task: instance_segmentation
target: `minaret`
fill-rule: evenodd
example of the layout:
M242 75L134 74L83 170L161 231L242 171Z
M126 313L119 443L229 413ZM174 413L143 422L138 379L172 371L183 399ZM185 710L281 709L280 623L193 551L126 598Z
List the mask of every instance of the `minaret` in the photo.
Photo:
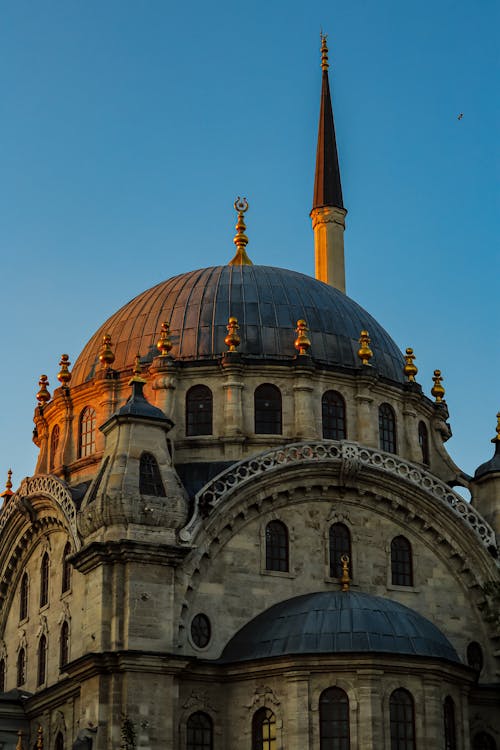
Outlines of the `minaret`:
M316 278L327 283L345 293L344 241L345 217L347 212L343 205L342 192L328 74L328 51L325 34L321 38L322 70L322 85L316 163L313 206L310 214L314 233L315 251L315 274Z

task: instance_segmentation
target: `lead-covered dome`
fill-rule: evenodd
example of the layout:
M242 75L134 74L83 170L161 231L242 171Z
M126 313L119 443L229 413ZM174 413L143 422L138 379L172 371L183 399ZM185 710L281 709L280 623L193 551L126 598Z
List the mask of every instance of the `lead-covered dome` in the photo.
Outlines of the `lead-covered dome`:
M228 643L221 656L222 662L235 662L297 654L368 653L384 653L445 659L454 662L460 662L455 650L443 633L432 623L414 610L394 601L364 593L335 591L306 594L278 603L259 615L242 628Z
M156 346L162 321L169 321L173 346L171 354L180 360L209 360L220 356L227 348L224 342L229 315L238 319L241 342L239 352L250 359L289 360L295 356L294 342L297 319L304 318L309 326L312 345L310 353L314 359L329 366L352 368L360 366L357 351L361 329L369 330L374 357L371 361L375 370L382 376L403 383L403 357L395 343L375 319L354 301L333 287L301 273L268 266L233 266L225 265L198 270L176 276L149 289L133 299L107 320L85 346L73 369L72 385L77 385L93 377L99 365L98 357L103 335L109 333L112 338L115 360L113 367L118 370L131 366L138 351L144 362L150 362L158 353Z

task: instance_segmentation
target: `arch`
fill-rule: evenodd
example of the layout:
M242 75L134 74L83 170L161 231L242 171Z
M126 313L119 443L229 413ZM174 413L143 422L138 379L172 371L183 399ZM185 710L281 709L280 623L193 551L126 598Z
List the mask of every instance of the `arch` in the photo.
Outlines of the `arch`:
M166 495L157 460L150 452L143 452L140 458L139 481L139 490L141 494L151 495L159 497L165 497Z
M186 431L186 436L196 436L211 435L213 431L213 398L211 389L204 385L194 385L186 392L186 415L185 419Z
M475 735L473 739L472 750L497 750L497 746L495 741L491 735L486 732L482 731Z
M397 453L396 417L394 410L388 403L384 403L379 406L379 442L381 450L392 453Z
M56 736L56 737L54 745L54 750L64 750L64 738L62 732L58 732Z
M94 407L86 406L80 414L79 423L78 457L79 458L84 458L93 454L96 449L96 413Z
M280 389L272 384L266 383L260 385L255 389L254 396L254 430L256 434L282 434L282 398Z
M470 667L476 671L478 678L483 668L484 664L483 652L479 642L473 641L467 645L467 649L466 653L467 663Z
M68 541L65 545L63 552L62 567L61 592L63 594L67 592L71 589L71 582L72 566L68 559L68 558L71 553L71 545Z
M211 717L206 712L198 711L189 716L186 723L186 750L212 750L213 746L213 725Z
M273 520L267 524L265 532L266 558L266 571L289 572L289 540L287 527L284 523L278 520Z
M414 703L412 695L406 690L402 688L398 688L391 694L389 703L390 711L390 724L391 750L415 750L415 718Z
M418 428L418 441L420 446L422 458L422 463L428 467L430 464L429 437L427 427L423 421L419 421Z
M338 392L333 390L329 390L323 393L322 400L322 433L324 439L342 440L347 438L346 421L346 409L344 397Z
M451 696L446 696L443 706L444 736L445 743L444 750L457 750L455 715L455 705Z
M49 598L49 556L47 552L45 552L42 557L40 569L40 607L43 607L48 604Z
M6 662L5 658L1 658L0 661L0 693L5 691L6 669Z
M347 694L341 688L335 687L330 687L323 691L320 697L319 702L320 742L320 750L331 750L333 747L336 750L350 750L349 701Z
M42 634L39 640L38 647L38 657L37 680L37 686L40 686L44 684L46 680L47 652L47 640L45 634Z
M255 712L252 719L252 750L276 750L277 746L276 735L276 716L270 709L263 707Z
M403 586L413 586L413 574L412 551L411 544L404 536L400 535L392 539L391 544L391 581L392 585Z
M55 466L55 461L59 444L60 436L60 428L57 423L53 428L51 433L50 444L50 449L49 468L51 472Z
M19 617L20 621L24 620L28 617L29 607L29 584L28 573L24 572L21 579L20 592Z
M26 653L24 648L21 648L18 653L17 662L17 673L16 686L19 687L25 684L26 678Z
M345 553L349 558L349 574L352 579L352 561L351 536L348 527L342 523L335 523L330 526L329 533L329 559L330 577L339 578L342 576L342 565L341 558Z
M69 660L69 625L66 619L61 625L60 636L60 646L59 663L59 667L60 671L63 671L67 664Z

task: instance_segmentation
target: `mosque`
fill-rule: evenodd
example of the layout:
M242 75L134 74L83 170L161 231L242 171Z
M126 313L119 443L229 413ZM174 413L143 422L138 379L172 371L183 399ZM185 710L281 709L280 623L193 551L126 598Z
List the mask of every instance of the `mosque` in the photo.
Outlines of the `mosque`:
M33 439L39 450L35 472L14 491L9 476L0 514L0 745L3 750L134 750L494 750L500 747L500 578L497 537L500 532L500 414L491 457L469 477L451 459L444 446L451 433L441 373L436 369L429 394L423 392L411 347L402 354L388 333L345 292L344 243L345 214L329 85L327 45L323 37L320 112L312 218L316 279L287 269L253 265L246 251L247 200L237 198L236 253L228 264L184 273L148 289L113 314L89 341L73 365L63 353L54 391L45 374L40 377ZM453 487L469 488L470 504Z

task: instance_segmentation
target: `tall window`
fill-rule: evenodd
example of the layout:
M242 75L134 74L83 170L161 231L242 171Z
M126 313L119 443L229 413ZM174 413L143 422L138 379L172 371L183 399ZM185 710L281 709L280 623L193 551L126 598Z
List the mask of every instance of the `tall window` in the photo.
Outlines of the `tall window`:
M284 572L288 572L289 568L288 533L286 525L279 520L273 520L266 525L266 570Z
M276 718L274 713L270 710L263 707L254 714L252 722L252 750L276 750L277 746L276 739Z
M50 442L50 469L51 471L55 468L56 455L59 444L60 434L60 429L59 425L55 425L52 430Z
M28 603L29 587L28 574L25 572L22 577L21 581L20 590L20 620L25 620L28 616Z
M324 393L322 397L322 419L323 439L341 440L346 438L346 415L345 402L341 394L333 390L329 390Z
M391 694L390 701L391 750L415 750L415 735L414 704L413 699L410 693L404 689L397 689Z
M70 590L71 586L71 572L72 568L71 564L68 559L68 558L71 553L71 545L68 541L64 548L63 554L62 569L62 578L61 593L65 594L64 593Z
M260 434L282 434L282 401L280 389L271 384L262 384L255 389L254 398L255 433Z
M44 606L48 603L49 595L49 556L47 552L45 552L42 558L40 572L40 607Z
M3 657L1 660L0 658L0 692L4 692L5 690L6 665L6 661Z
M342 577L342 565L341 558L345 553L349 558L349 574L352 579L351 545L351 541L349 529L343 523L335 523L330 527L329 534L329 548L330 570L330 576L338 578Z
M64 750L64 740L63 733L59 732L56 737L55 743L54 746L54 750Z
M497 750L497 747L495 741L492 736L485 732L478 732L474 737L472 746L473 750Z
M165 497L165 489L161 477L158 464L156 459L151 453L143 452L140 458L139 491L142 494L152 495L160 497Z
M61 627L60 636L60 662L59 667L62 672L69 660L69 626L67 621L64 621Z
M481 647L477 642L473 641L468 644L467 649L467 664L471 667L476 671L478 676L481 672L483 667L484 660L483 659L483 653Z
M384 402L379 408L379 441L381 450L393 453L396 453L396 420L394 411L390 405Z
M26 677L26 653L24 647L19 650L17 661L17 687L21 686L25 683Z
M196 712L189 716L186 727L186 746L187 750L212 750L213 746L213 726L212 721L209 715L203 712Z
M37 686L44 685L46 678L47 647L46 637L43 633L39 640L38 649L38 659L37 682Z
M443 708L444 728L445 746L445 750L457 750L455 720L455 711L454 702L450 695L445 698Z
M83 458L89 456L95 452L96 446L95 442L96 424L96 411L91 407L86 407L82 412L80 416L79 427L79 458Z
M320 750L349 750L350 744L349 721L349 704L347 695L341 688L333 687L325 690L321 695L319 701L320 729Z
M429 444L428 431L426 426L424 422L420 421L418 425L418 438L421 451L422 459L423 463L428 466L430 463Z
M201 385L196 385L189 389L186 395L186 435L190 436L211 435L213 430L212 424L213 414L213 399L211 390L207 386Z
M397 536L391 542L391 581L393 585L406 586L413 586L412 551L410 542L403 536Z

